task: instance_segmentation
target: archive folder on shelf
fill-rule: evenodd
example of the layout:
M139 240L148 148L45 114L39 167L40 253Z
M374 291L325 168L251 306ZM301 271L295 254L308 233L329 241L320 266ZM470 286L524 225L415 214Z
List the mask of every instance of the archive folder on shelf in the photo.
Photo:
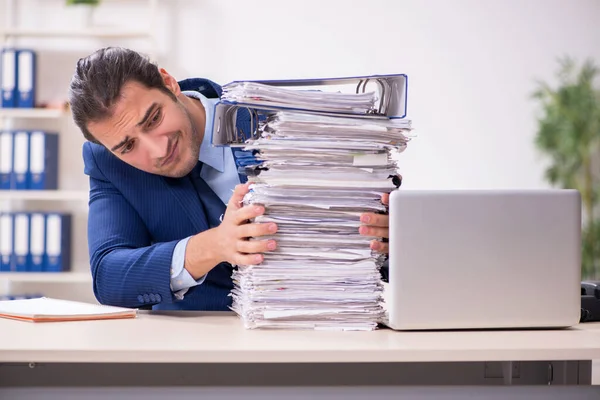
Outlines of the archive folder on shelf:
M17 75L17 90L16 107L23 108L33 108L35 101L36 77L36 54L33 50L25 49L18 49L17 54L17 66L18 70Z
M223 94L220 102L216 105L212 140L213 145L220 146L226 145L241 146L245 139L256 139L258 121L277 111L285 111L324 114L332 116L368 118L391 120L405 118L407 107L407 76L403 74L393 74L320 79L273 80L251 81L235 81L223 86ZM250 114L250 125L242 126L237 125L239 111L245 114ZM302 91L302 96L298 96L298 91ZM352 95L345 98L344 94Z
M13 171L11 183L11 189L20 190L25 190L29 188L29 180L30 176L29 169L29 133L26 131L16 131L14 136L13 166L12 171Z
M0 213L0 271L4 272L8 272L12 271L12 266L14 262L13 247L13 242L14 232L13 228L14 220L14 216L10 213Z
M4 108L13 108L17 106L17 81L18 77L17 56L17 50L12 48L4 48L1 52L0 67L1 75L0 85L1 105Z
M30 165L29 169L31 176L29 189L36 190L56 190L58 187L58 153L59 149L58 142L58 134L39 131L32 131L30 139Z
M0 131L0 190L7 190L11 189L12 174L13 166L13 132L9 131Z
M68 270L70 266L70 255L71 251L70 247L71 239L71 215L59 213L49 213L46 218L46 233L45 237L46 247L44 265L45 272L59 272Z

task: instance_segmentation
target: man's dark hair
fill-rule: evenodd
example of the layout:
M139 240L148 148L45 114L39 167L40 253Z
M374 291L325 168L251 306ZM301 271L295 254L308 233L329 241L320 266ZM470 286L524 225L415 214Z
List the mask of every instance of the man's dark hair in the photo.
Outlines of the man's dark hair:
M110 116L112 107L116 102L125 83L135 81L149 88L156 88L168 94L175 101L175 96L165 85L162 77L157 66L146 57L139 53L132 50L118 47L108 47L99 50L86 57L79 60L69 88L69 101L74 121L88 141L99 143L87 128L88 122L99 121Z

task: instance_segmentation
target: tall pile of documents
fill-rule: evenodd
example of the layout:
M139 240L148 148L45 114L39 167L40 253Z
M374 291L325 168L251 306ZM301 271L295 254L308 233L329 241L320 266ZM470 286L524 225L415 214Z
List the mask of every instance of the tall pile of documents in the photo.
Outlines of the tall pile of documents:
M253 136L244 142L244 150L253 152L260 164L249 168L250 192L244 197L244 204L260 204L265 206L265 214L254 219L258 223L275 222L279 228L275 235L250 240L275 239L278 245L276 251L265 253L265 260L257 265L238 266L233 275L232 308L241 318L246 328L339 329L346 330L373 330L383 318L381 268L386 256L371 250L370 242L381 238L360 235L360 215L366 212L386 213L380 197L398 187L397 155L406 148L411 130L410 121L405 119L392 119L376 113L378 98L376 92L350 93L285 89L255 82L236 82L224 87L223 102L249 108L255 117L256 128Z

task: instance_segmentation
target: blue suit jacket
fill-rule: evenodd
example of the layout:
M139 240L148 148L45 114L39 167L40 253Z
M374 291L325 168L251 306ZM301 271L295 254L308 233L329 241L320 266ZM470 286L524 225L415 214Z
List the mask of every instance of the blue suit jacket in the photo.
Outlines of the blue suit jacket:
M231 278L232 268L229 263L221 263L209 272L203 283L188 290L183 300L176 300L170 288L170 273L173 251L179 240L208 229L210 220L198 198L207 194L195 186L189 176L180 179L168 178L144 172L133 167L120 160L104 147L87 141L83 147L85 173L89 175L90 185L88 228L88 241L94 293L100 303L128 307L141 307L153 305L155 309L226 310L232 301L228 295L233 286ZM189 79L179 83L182 90L196 90L210 98L221 97L221 86L205 79Z

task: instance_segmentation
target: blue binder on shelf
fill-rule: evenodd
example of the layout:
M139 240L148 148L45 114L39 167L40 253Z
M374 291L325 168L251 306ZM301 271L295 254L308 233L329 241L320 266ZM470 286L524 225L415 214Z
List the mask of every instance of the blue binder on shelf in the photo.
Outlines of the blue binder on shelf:
M13 132L5 130L6 131L0 131L0 190L7 190L11 189L13 165L13 149L14 151L13 140L14 135Z
M18 272L26 272L30 270L30 219L28 213L19 212L14 214L14 260L13 271Z
M54 190L58 189L58 155L59 149L58 140L58 134L54 133L39 131L33 131L30 135L30 161L29 165L30 179L30 183L29 188L33 190Z
M60 272L69 270L71 261L71 215L62 213L48 213L46 216L46 248L44 266L46 272Z
M29 147L29 142L30 136L28 131L15 131L14 134L13 144L14 148L13 155L13 160L11 189L18 190L25 190L29 188L30 175L29 170L29 156L30 152Z
M23 108L32 108L35 106L36 88L37 83L36 81L37 59L36 54L33 50L27 49L17 49L17 90L16 107Z
M4 108L13 108L17 106L17 84L18 78L17 55L17 50L13 48L5 48L1 50L0 66L1 76L0 83L1 106Z
M34 272L42 272L46 269L44 265L45 261L46 233L46 214L39 212L30 213L30 247L31 259L29 271Z
M13 223L14 219L11 213L3 212L5 213L0 213L0 272L9 272L13 270L14 259L13 246L13 240L14 234Z

